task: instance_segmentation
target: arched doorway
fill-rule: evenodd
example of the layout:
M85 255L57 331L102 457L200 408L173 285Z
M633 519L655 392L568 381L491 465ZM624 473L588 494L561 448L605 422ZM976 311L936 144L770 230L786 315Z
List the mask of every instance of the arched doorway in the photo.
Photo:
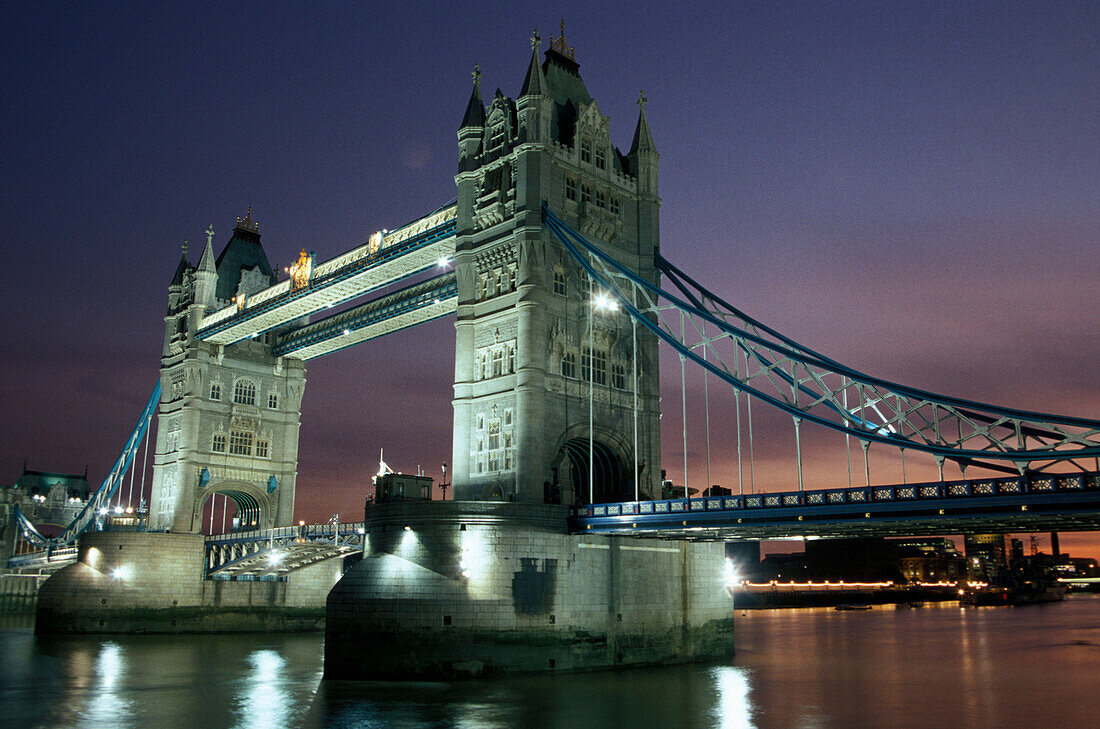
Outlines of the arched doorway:
M632 497L627 493L629 485L620 460L612 448L596 439L591 445L593 486L591 490L593 503L604 503L630 500ZM588 438L571 438L565 442L563 449L568 457L570 468L570 479L574 493L574 503L582 504L590 502L589 473L589 456L590 450Z

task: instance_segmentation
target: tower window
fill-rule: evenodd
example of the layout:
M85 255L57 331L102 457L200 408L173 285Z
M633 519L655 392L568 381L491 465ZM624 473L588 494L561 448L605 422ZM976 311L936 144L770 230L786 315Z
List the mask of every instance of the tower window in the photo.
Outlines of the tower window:
M220 401L222 396L222 389L220 383L215 382L211 384L210 389L210 400L215 401Z
M614 196L610 196L609 201L609 208L611 213L616 215L620 214L621 208L621 203L619 198Z
M243 431L230 431L229 438L229 453L232 455L251 455L253 450L253 443L254 437L251 432Z
M592 146L590 140L582 140L580 150L580 157L582 162L591 164L592 155Z
M585 381L591 381L595 384L603 385L606 384L607 371L607 359L606 352L602 350L591 350L585 346L582 351L581 363L582 377Z
M218 453L224 453L226 449L226 435L223 433L215 433L212 437L211 451Z
M563 296L567 295L566 277L564 271L556 268L553 275L553 289L555 294Z
M503 372L503 366L504 354L502 350L498 349L492 352L492 376L495 377L500 376Z
M508 282L509 290L515 290L517 283L517 267L514 265L510 265L508 268Z
M268 409L278 409L278 394L274 393L269 393L268 400Z
M625 368L621 365L615 363L612 367L611 380L612 387L621 390L626 389L625 384L626 379L625 374Z
M269 458L269 440L259 439L255 442L256 450L256 456L262 458Z
M602 147L596 147L595 152L595 164L598 169L606 169L606 150Z
M515 344L509 344L506 348L506 353L505 371L507 374L511 374L515 372L516 352Z
M565 177L565 195L567 200L576 201L577 199L577 189L576 180L570 177Z
M256 405L256 385L250 381L241 379L235 382L233 402L238 404L251 405Z
M592 190L590 186L586 184L582 184L581 189L581 199L582 203L587 203L591 202L592 198Z
M607 208L607 198L606 193L602 190L596 190L596 205L601 208Z
M576 355L571 352L567 352L562 356L561 373L564 377L571 378L576 378Z

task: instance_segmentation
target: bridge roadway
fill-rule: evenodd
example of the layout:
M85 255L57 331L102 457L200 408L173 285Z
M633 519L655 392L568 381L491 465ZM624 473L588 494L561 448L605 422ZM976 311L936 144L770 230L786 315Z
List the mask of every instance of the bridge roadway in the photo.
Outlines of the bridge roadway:
M284 579L289 573L329 559L347 556L363 550L364 522L303 525L213 535L206 538L206 561L203 574L208 580L264 581Z
M739 495L731 495L577 506L571 510L570 530L576 532L701 541L725 541L807 537L917 536L968 533L991 533L1100 530L1100 472L1070 474L1037 473L1016 477Z
M196 334L199 339L219 344L230 344L251 338L304 317L316 314L429 270L453 258L455 245L456 206L450 206L384 235L379 243L370 242L314 267L308 285L294 290L290 278L247 297L243 304L227 306L204 317Z

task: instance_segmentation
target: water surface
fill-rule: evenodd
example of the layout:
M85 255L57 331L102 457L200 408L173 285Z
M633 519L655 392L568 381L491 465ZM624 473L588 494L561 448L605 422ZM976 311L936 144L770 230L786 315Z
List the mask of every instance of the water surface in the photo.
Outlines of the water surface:
M321 635L141 636L37 638L26 620L0 619L0 727L230 727L403 728L452 727L464 729L602 727L764 728L851 729L858 727L1092 727L1100 714L1100 596L1079 596L1058 604L1012 608L963 609L953 604L915 609L878 608L864 612L838 612L827 609L773 610L738 613L738 656L726 663L449 683L321 683L323 642Z

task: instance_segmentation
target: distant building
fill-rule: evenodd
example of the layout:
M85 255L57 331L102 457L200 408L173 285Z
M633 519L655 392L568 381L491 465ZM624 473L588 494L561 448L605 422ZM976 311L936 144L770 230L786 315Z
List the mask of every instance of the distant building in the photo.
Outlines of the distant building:
M898 550L898 567L903 577L910 582L954 582L968 578L967 559L956 549L954 541L946 538L935 537L901 539L894 542Z
M968 534L964 536L965 542L966 557L968 561L968 571L971 578L987 581L995 580L1003 571L1007 570L1008 562L1007 557L1006 534Z
M23 473L14 484L0 486L0 565L6 565L6 561L16 550L18 536L13 517L15 506L44 534L50 536L59 533L75 518L84 507L92 493L86 473L79 475L27 470L24 466Z

